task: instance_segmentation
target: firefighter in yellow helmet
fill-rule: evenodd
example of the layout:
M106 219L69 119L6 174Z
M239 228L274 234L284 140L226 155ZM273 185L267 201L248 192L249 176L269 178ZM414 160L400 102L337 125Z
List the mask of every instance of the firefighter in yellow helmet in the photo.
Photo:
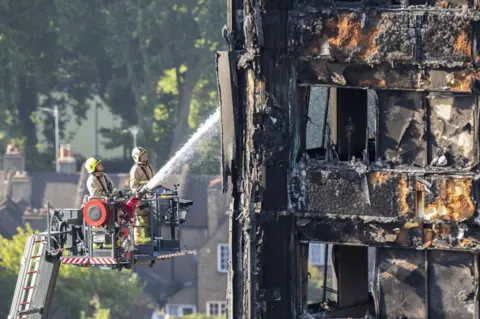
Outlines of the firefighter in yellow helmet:
M100 159L96 157L91 157L85 162L85 167L90 176L88 177L86 185L89 192L90 198L95 198L115 195L117 191L114 186L110 178L107 174L103 172L103 166Z
M148 163L148 155L146 149L141 147L135 147L132 151L132 156L134 163L130 171L130 187L133 193L137 194L141 187L145 186L152 177L154 176L155 172L154 168ZM136 221L135 242L139 244L147 242L151 239L149 225L148 206L141 204L136 208L137 223Z

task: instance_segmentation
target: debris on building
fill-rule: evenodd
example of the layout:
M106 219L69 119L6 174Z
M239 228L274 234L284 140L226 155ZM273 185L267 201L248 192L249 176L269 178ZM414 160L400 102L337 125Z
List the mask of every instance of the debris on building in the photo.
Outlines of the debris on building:
M359 1L289 0L228 0L227 25L222 32L230 50L217 53L217 68L221 108L223 189L232 193L234 199L230 215L229 318L437 318L479 318L479 283L480 219L477 203L480 198L478 99L480 84L480 13L477 1L458 0L363 0ZM336 302L324 300L308 306L308 242L333 243L333 261L336 279ZM369 248L374 248L373 281L368 280ZM320 90L324 99L312 101L311 95ZM315 147L308 146L308 139L315 139ZM314 112L321 115L312 120ZM230 179L233 187L227 190Z

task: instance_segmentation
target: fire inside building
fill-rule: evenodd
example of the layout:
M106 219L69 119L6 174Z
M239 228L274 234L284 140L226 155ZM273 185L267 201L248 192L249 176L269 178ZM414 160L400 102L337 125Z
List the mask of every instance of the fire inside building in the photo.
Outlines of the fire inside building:
M327 312L323 318L479 318L479 279L480 221L476 205L480 197L478 162L479 152L478 116L480 21L479 2L470 0L228 0L227 26L222 30L230 50L217 53L217 68L222 117L222 135L224 191L232 192L234 200L230 216L230 256L228 298L228 318L319 318L318 313ZM330 290L336 294L336 304L325 302L308 305L308 242L330 243L336 283ZM369 280L369 263L373 264L373 276ZM226 190L230 179L234 189Z

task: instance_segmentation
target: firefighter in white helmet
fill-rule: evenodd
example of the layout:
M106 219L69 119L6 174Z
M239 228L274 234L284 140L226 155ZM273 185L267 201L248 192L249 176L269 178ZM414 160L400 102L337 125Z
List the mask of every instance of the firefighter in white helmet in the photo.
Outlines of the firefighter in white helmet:
M137 193L140 188L146 184L154 176L155 172L153 168L148 162L148 154L145 148L139 147L135 147L132 151L132 156L134 163L130 171L130 187L133 193Z
M154 168L148 163L148 155L146 149L141 147L135 147L132 151L132 156L134 163L130 171L130 187L133 193L137 194L139 190L147 184L150 179L154 176L155 172ZM137 222L135 234L135 242L140 244L147 242L151 239L149 225L148 206L140 204L136 210Z
M96 157L91 157L86 161L85 166L86 170L90 175L87 181L86 185L89 192L90 198L95 198L116 195L117 191L112 182L110 178L107 174L103 172L103 166L100 159Z

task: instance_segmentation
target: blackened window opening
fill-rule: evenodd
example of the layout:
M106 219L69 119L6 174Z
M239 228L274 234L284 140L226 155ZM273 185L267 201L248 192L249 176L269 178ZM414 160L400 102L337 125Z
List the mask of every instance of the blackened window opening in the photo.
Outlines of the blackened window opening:
M428 1L426 0L409 0L409 4L412 5L426 5Z
M368 97L367 90L359 89L353 89L337 88L337 105L336 119L337 141L336 150L341 161L349 161L354 157L358 159L364 157L364 151L367 147L368 142L367 138L368 132Z
M472 51L473 59L478 67L479 64L480 66L480 22L473 22L473 37L472 42L473 40Z
M332 87L311 87L306 125L306 149L308 154L314 157L327 158L328 154L334 159L338 159L342 161L349 161L354 157L358 159L368 159L375 162L375 142L378 101L376 92L372 90L356 89L348 89Z

